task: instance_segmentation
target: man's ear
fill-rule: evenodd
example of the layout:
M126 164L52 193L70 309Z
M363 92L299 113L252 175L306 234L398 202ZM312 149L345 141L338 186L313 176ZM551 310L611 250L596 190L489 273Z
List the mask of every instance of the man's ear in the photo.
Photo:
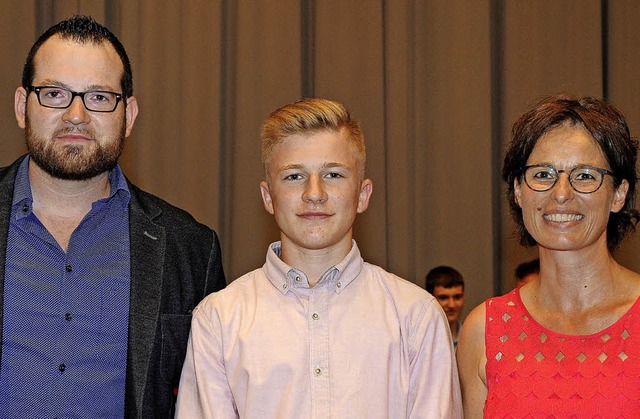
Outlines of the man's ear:
M14 106L15 116L19 127L23 129L26 127L26 110L27 98L28 92L22 87L18 87L15 92L14 99Z
M272 198L270 192L269 185L267 181L262 181L260 184L260 189L264 206L267 211L268 212L273 215L274 213Z
M133 128L136 119L138 114L138 108L137 99L133 96L126 99L127 103L125 112L126 124L126 128L125 137L129 136Z

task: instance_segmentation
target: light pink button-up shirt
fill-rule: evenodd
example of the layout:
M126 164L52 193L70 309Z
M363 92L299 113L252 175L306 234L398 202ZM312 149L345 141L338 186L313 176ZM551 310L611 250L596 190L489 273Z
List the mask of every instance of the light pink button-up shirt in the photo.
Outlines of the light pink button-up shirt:
M207 297L194 311L191 335L180 383L176 418L368 418L462 418L457 369L447 320L437 301L420 287L363 261L355 241L353 248L343 261L325 273L314 288L310 288L304 273L285 264L279 257L280 243L271 244L264 266L237 279L225 289Z

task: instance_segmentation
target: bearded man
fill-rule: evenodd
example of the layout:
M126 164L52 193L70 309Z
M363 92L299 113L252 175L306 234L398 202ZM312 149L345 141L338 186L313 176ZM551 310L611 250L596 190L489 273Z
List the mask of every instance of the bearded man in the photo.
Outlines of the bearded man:
M75 16L51 27L38 38L27 56L22 83L15 92L15 112L18 125L25 130L28 153L0 172L0 417L172 417L175 396L187 344L192 309L206 295L226 286L216 232L194 220L189 214L136 187L127 180L117 162L138 115L138 105L133 93L131 66L122 43L106 28L87 16Z

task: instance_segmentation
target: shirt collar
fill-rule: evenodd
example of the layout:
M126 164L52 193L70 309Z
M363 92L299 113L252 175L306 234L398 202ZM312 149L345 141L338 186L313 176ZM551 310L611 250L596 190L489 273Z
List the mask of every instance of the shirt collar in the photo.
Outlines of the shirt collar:
M120 164L116 164L109 174L109 178L111 186L111 194L107 197L102 200L107 201L117 195L123 204L124 205L128 206L131 196L126 179L119 165Z
M12 206L16 215L17 220L18 219L25 217L31 214L32 203L33 201L28 174L29 155L21 163L18 169L14 183L14 190Z
M32 210L33 199L28 172L28 167L31 157L27 155L20 165L17 172L14 184L14 192L12 206L20 210L15 211L18 220L31 214ZM109 174L109 179L111 186L111 191L109 196L100 200L104 202L110 201L116 195L123 205L128 207L131 196L126 179L119 165L117 163L114 168Z
M281 242L279 241L271 244L267 253L266 262L263 268L268 279L276 289L285 294L293 288L310 288L306 274L302 271L288 265L280 259L281 251ZM315 287L332 287L338 294L357 278L362 270L364 263L355 240L352 240L352 248L342 261L327 270L322 276Z

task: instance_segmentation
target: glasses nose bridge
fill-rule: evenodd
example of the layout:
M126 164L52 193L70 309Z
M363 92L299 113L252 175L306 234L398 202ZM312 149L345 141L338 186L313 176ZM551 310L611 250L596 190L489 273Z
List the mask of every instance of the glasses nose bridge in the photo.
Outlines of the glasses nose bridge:
M559 169L561 170L555 169L555 170L557 174L557 179L559 179L561 174L563 174L563 173L567 175L567 179L571 182L571 178L573 171L574 173L575 168L567 170L568 169Z
M91 112L84 101L84 92L79 92L69 91L71 95L69 102L66 107L62 108L63 112L62 118L66 121L71 123L75 125L86 123L89 121ZM74 103L77 95L80 100L80 104Z
M77 96L78 97L79 97L82 103L86 110L89 110L85 102L85 94L88 92L80 92L70 91L71 95L70 101L69 102L69 108L73 103Z
M552 190L556 189L561 177L561 174L566 174L568 184L571 190L575 192L579 192L573 184L571 177L571 173L572 173L574 169L569 170L563 169L559 170L557 169L553 169L556 171L557 175L555 180L553 184L548 190Z

